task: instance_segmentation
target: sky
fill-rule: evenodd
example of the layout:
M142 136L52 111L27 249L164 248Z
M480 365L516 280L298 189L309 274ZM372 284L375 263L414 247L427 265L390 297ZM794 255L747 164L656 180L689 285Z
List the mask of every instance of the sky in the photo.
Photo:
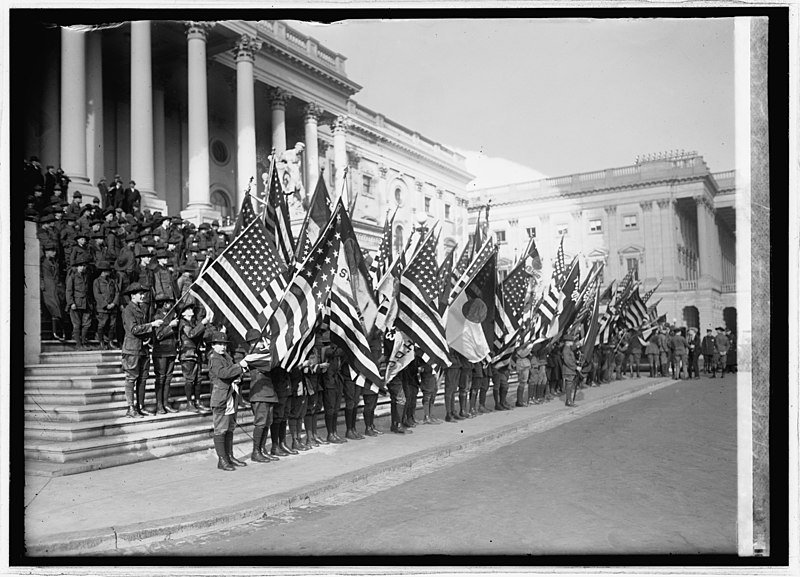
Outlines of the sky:
M450 20L351 20L325 25L290 22L302 32L317 38L323 45L346 56L347 77L363 86L353 99L430 138L463 151L506 160L528 168L530 175L557 176L633 164L637 155L674 150L697 150L713 172L734 169L734 70L733 19L454 19Z

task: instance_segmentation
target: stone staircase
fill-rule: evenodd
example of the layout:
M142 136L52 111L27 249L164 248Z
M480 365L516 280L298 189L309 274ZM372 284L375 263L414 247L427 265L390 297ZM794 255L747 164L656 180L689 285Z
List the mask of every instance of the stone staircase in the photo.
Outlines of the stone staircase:
M124 375L120 367L120 351L74 351L72 346L56 341L45 341L39 364L25 366L24 405L26 474L53 476L74 474L114 466L212 448L212 417L187 411L180 368L176 367L170 389L170 404L180 412L137 419L125 418ZM248 410L240 410L234 442L249 442L252 429L252 413ZM154 376L151 369L146 388L145 403L150 410L154 409ZM205 370L202 375L202 390L209 391L209 384ZM247 392L247 381L242 384ZM208 400L208 392L202 398Z

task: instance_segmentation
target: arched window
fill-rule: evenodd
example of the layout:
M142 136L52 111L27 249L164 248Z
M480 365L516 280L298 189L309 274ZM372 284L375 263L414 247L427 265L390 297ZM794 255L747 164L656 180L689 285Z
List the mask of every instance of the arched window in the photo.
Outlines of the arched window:
M233 217L233 213L229 196L223 189L215 189L211 194L210 199L211 203L220 213L222 218Z

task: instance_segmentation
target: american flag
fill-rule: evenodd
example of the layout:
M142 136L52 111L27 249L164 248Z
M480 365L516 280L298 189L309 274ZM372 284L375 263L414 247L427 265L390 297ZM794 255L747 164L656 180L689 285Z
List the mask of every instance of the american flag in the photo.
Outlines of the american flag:
M659 299L656 303L647 307L648 320L652 321L656 321L658 317L657 307L663 299Z
M520 324L525 301L533 275L529 273L524 265L522 260L502 282L500 286L504 308L513 328L517 328Z
M654 287L649 291L645 293L646 294L641 297L642 302L646 304L649 299L653 294L659 287L662 281L660 279L659 281L655 287Z
M290 349L284 358L280 360L280 366L288 371L304 362L314 348L316 337L316 333L320 323L319 322L320 317L318 317L311 330Z
M497 278L496 272L497 256L497 247L493 246L488 258L483 265L474 276L470 283L464 289L467 295L471 299L480 299L486 306L486 316L482 322L482 326L486 342L491 348L495 338L496 302L497 294L496 296ZM492 244L490 239L487 244Z
M562 235L554 264L554 272L553 277L555 280L558 287L562 286L566 278L566 268L563 245L563 237Z
M448 355L449 350L441 317L433 304L437 297L437 268L435 256L435 236L431 230L401 276L398 303L398 315L394 325L407 335L413 335L415 343L436 362L446 366L450 366Z
M218 318L227 320L237 335L243 340L247 330L253 328L262 329L283 293L285 282L285 267L267 238L261 219L254 219L226 248L214 262L206 267L190 289L191 293L211 309Z
M619 304L624 303L624 302L630 294L634 280L633 277L636 269L631 268L617 287L615 302Z
M374 257L370 269L370 271L376 287L388 270L391 262L392 252L392 230L394 214L390 220L387 212L381 241L377 253Z
M576 256L572 262L564 282L559 291L557 313L551 322L547 334L551 339L556 340L570 328L570 323L573 318L575 307L579 297L579 264Z
M452 270L452 284L456 283L466 271L471 261L472 255L472 248L473 240L471 236L461 253L461 255L455 263Z
M469 266L460 277L455 284L450 292L449 303L447 304L451 304L455 299L483 268L490 258L497 250L490 236L475 256Z
M331 335L331 342L343 350L350 365L361 378L361 382L365 380L371 383L373 392L378 392L383 383L376 362L373 358L365 330L359 318L358 306L352 290L349 278L350 273L344 251L339 251L337 268L330 296L330 304L329 323Z
M638 286L634 291L628 303L624 318L625 324L630 328L637 328L644 322L647 317L647 308L640 296Z
M344 253L350 274L349 278L359 314L358 317L361 321L367 334L371 333L376 321L378 305L376 299L372 281L363 251L361 249L347 210L344 206L341 197L336 204L341 218L337 224L340 235L341 249Z
M277 170L273 166L270 171L270 178L267 202L265 206L265 223L268 238L276 245L278 252L285 264L289 266L293 265L295 251L287 203L280 177Z
M597 343L597 337L600 329L599 310L600 299L599 282L599 277L595 277L598 281L590 300L589 315L588 329L584 338L582 350L582 357L584 365L589 363L593 354L594 348Z
M236 238L252 221L256 219L256 215L252 205L252 200L249 192L244 196L239 214L238 214L233 233L233 237Z
M495 297L495 309L496 313L495 320L494 351L493 362L497 368L508 364L516 342L521 332L520 319L521 321L521 307L519 316L516 321L509 314L509 305L504 293L505 282L496 284Z
M284 359L292 349L312 333L318 317L325 309L336 272L337 260L340 247L340 236L336 224L340 217L338 206L330 221L310 253L294 275L275 312L269 321L269 333L271 337L273 359Z
M387 272L380 281L376 290L378 303L378 307L375 324L379 330L386 330L392 327L396 318L398 310L398 302L396 291L399 290L399 279L406 265L406 254L410 245L412 237L410 235L406 246L394 260L390 266Z
M437 273L438 285L438 312L443 315L448 304L448 299L452 285L452 270L454 263L454 259L455 247L453 247L445 257Z
M330 219L331 213L330 200L324 178L320 176L310 202L309 208L306 214L298 237L296 251L297 262L302 262L311 250L320 233Z

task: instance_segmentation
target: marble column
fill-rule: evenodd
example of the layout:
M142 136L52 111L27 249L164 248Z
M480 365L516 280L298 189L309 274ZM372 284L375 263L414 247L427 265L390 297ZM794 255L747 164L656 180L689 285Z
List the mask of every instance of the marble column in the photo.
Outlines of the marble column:
M86 140L87 175L92 182L96 183L105 176L104 157L103 89L102 62L102 31L89 32L86 38L87 44L87 107Z
M378 170L378 174L379 176L377 184L376 197L379 202L379 214L382 216L390 213L392 205L392 201L388 187L388 182L387 178L388 174L388 167L385 165L379 165ZM383 226L383 219L379 218L379 224Z
M154 168L154 176L155 190L159 192L165 203L167 202L166 169L166 130L165 107L165 93L163 87L157 85L153 90L153 112ZM174 215L179 211L180 206L174 206L172 211Z
M307 194L313 194L319 175L318 123L319 118L322 114L322 110L316 103L310 103L304 108L305 148L305 185Z
M271 118L272 122L272 146L277 157L286 150L286 130L285 111L286 103L291 96L287 90L276 86L270 93Z
M189 202L186 209L180 213L182 218L191 220L197 224L220 218L219 211L213 209L210 200L209 134L208 125L207 66L206 47L207 33L215 24L207 22L190 21L186 23L188 52L188 151L189 173Z
M35 314L24 314L24 364L40 364L41 342L41 306L40 302L41 296L40 286L41 256L40 245L37 233L37 226L35 222L25 221L24 226L24 268L23 272L24 278L24 303L17 302L17 306L24 306L24 310L31 312L35 311ZM7 298L8 294L2 295Z
M43 83L43 96L40 119L41 125L41 133L39 137L39 156L44 166L51 164L57 167L61 166L60 153L60 71L59 67L60 56L57 50L52 53L48 53L48 57L43 64L43 77L53 81Z
M696 205L696 213L698 236L699 268L699 277L705 281L711 276L711 256L709 242L709 230L708 208L704 197L699 196L694 198Z
M657 246L656 231L653 221L653 201L643 201L639 203L642 211L642 224L644 248L646 257L644 266L640 273L640 278L646 285L648 289L656 284L658 276L658 266L657 262L659 259L654 256L658 254Z
M610 253L613 249L617 252L622 248L619 244L618 240L619 236L619 222L617 218L617 205L611 205L603 208L606 214L606 222L608 233L608 237L609 257L609 263L608 278L616 278L621 280L627 273L626 263L619 263L617 256Z
M337 199L342 193L343 189L344 177L347 167L346 134L348 123L347 117L343 116L337 116L332 124L334 154L335 182L335 189L331 195L333 199Z
M166 203L157 196L155 189L153 107L152 57L151 36L151 21L144 20L131 23L131 155L131 180L134 180L141 193L141 209L166 211Z
M86 150L86 128L87 112L86 89L86 33L63 27L61 31L61 95L60 164L65 173L71 180L69 188L70 193L81 192L83 204L91 204L94 198L99 198L99 191L90 183L87 173Z
M256 150L254 75L253 71L255 54L261 47L262 43L247 35L242 35L237 42L233 51L236 64L237 102L237 188L235 202L235 210L239 210L244 193L253 178L252 192L256 193L259 180L257 173Z

